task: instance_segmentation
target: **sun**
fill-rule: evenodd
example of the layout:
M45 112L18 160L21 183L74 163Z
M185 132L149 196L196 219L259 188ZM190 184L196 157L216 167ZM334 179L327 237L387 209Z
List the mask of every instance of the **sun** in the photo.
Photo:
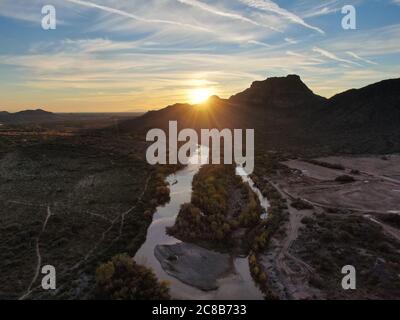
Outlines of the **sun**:
M190 102L193 104L199 104L206 101L213 93L211 89L207 88L198 88L191 90L189 93Z

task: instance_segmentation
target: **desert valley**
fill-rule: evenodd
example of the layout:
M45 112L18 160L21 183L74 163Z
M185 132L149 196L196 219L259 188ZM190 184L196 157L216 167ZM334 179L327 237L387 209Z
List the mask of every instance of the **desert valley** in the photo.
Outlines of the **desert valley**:
M400 79L387 80L338 94L329 99L314 94L297 74L254 82L249 88L227 99L213 96L198 105L177 104L143 114L56 114L40 110L24 112L20 114L0 113L0 255L2 280L0 287L0 299L321 299L397 299L400 295ZM185 165L148 165L145 156L149 143L145 138L149 129L158 128L168 131L169 121L177 121L179 129L190 128L198 131L202 129L251 128L255 131L255 170L249 177L235 175L235 165L191 164ZM40 266L53 265L57 271L57 290L42 290ZM342 267L352 265L357 271L357 290L342 290ZM200 145L196 152L209 153Z

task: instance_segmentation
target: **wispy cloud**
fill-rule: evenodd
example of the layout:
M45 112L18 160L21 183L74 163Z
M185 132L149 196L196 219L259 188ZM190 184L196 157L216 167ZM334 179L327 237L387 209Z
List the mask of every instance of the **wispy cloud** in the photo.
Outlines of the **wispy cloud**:
M267 0L239 0L243 3L249 6L263 11L270 12L274 13L283 17L293 23L298 24L318 32L322 34L326 34L323 30L317 27L311 25L305 22L302 18L291 12L281 7L273 1Z
M335 54L326 50L316 47L314 47L313 50L315 52L320 54L320 55L325 57L331 60L348 64L358 65L359 67L359 64L353 61L352 61L345 59L339 57Z
M400 24L395 24L377 28L364 30L360 29L355 33L345 33L320 42L320 45L326 47L329 51L342 52L350 51L353 52L362 52L364 56L370 56L368 57L395 54L400 54L400 41L398 40L400 37Z
M339 12L340 10L340 8L334 7L336 8L323 7L318 10L314 10L309 12L304 15L304 18L309 18L321 16L328 15L332 13Z
M377 65L377 63L372 61L368 59L363 58L353 52L349 51L345 52L350 56L358 60L369 64L376 65Z
M195 7L213 14L224 17L244 22L257 26L265 27L278 32L282 32L280 30L273 26L263 24L251 19L239 14L231 12L221 10L217 8L197 0L177 0L178 2Z
M298 42L298 41L288 37L287 37L284 39L287 43L292 44L297 44Z
M326 66L323 60L304 51L297 52L288 51L283 55L281 50L272 48L267 56L263 49L258 49L226 53L184 53L156 51L151 54L125 52L111 55L108 50L102 54L93 51L97 44L104 48L125 48L131 45L104 39L95 40L69 40L58 46L58 51L52 53L11 55L0 55L0 65L13 66L21 75L21 80L17 82L19 91L23 91L25 95L2 94L2 103L33 103L53 106L52 110L57 110L95 111L139 109L161 107L174 102L185 102L189 91L200 84L211 87L219 96L226 97L247 87L252 81L270 76L280 76L290 73L299 73L310 87L320 94L328 96L350 87L359 86L393 76L400 70L392 67L380 71L353 68L351 72L344 72L343 60L336 66ZM28 94L30 90L45 93L40 99ZM67 51L68 46L75 46L83 50ZM8 78L7 85L13 82Z
M316 65L321 64L324 62L322 59L316 58L312 56L304 54L298 52L294 52L289 50L285 52L287 55L299 58L299 60L304 62L309 61L311 65L312 64Z
M300 8L301 14L300 15L304 18L310 18L328 15L334 13L339 12L344 5L343 0L330 0L318 1L318 3L313 2L305 0L297 2ZM353 5L354 3L360 0L353 0L352 3Z
M137 33L142 32L146 33L148 37L159 37L163 43L173 42L177 38L181 43L185 38L192 43L197 41L207 43L214 41L221 43L233 43L240 46L245 43L251 43L260 46L267 47L268 45L260 39L269 34L282 31L272 25L278 19L271 19L270 24L264 24L236 13L221 9L193 0L169 0L161 2L154 0L145 1L141 0L137 3L125 2L118 8L104 5L94 1L78 0L59 0L64 2L98 10L107 14L102 16L100 21L89 28L89 32ZM216 18L202 15L196 15L196 10L204 11L218 17L226 18L227 22L222 22ZM232 20L245 22L243 24L232 24ZM171 28L166 28L162 25L171 25Z
M248 43L251 44L257 45L265 47L271 48L272 46L264 42L253 40L249 40Z
M0 47L0 88L1 104L14 109L33 105L48 106L55 111L118 111L162 107L171 103L187 101L187 92L196 86L211 87L219 96L226 97L247 87L252 81L294 73L301 75L305 82L318 94L328 96L353 87L358 87L377 81L398 76L400 71L396 58L400 51L400 25L394 20L377 20L354 32L340 30L340 14L334 19L321 17L334 12L348 0L287 0L283 1L239 0L53 0L57 13L67 24L47 33L40 28L41 6L47 4L49 0L0 0L0 28L10 22L7 18L12 18L16 40ZM381 15L400 8L393 0L383 0L386 6L377 1L369 2L359 13L375 10ZM352 4L366 5L366 0L351 0ZM327 36L320 37L323 28Z
M97 4L93 2L86 1L80 0L64 0L64 1L72 3L91 8L95 8L106 12L119 15L128 18L134 19L134 20L146 23L151 23L155 24L158 23L165 24L197 30L205 32L212 32L212 30L201 26L197 26L193 24L188 24L175 21L159 19L150 19L141 17L123 10L118 9L107 6Z
M32 0L28 2L21 0L1 0L0 7L0 16L22 21L24 22L28 22L33 25L39 25L43 17L41 13L41 8L48 3L46 0ZM59 16L56 23L60 26L65 26L69 24L66 21L61 19ZM72 12L65 12L62 17L65 18L69 18Z

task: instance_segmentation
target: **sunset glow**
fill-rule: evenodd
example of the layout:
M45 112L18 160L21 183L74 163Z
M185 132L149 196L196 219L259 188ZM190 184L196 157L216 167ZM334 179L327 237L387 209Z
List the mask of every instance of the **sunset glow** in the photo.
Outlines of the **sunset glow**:
M213 93L211 89L205 88L196 88L189 93L190 103L194 104L198 104L203 102L207 100Z
M399 0L365 1L325 0L317 1L237 0L223 1L201 0L137 0L133 1L107 0L53 1L59 20L56 30L44 30L40 23L46 16L40 12L46 1L2 0L0 7L0 30L12 29L12 40L6 46L7 34L3 32L3 44L0 48L0 85L1 111L13 112L38 107L55 112L118 112L155 110L177 102L201 103L211 95L210 87L224 99L246 89L253 81L299 73L313 92L328 98L351 88L359 88L384 79L395 78L400 74L400 67L397 62L400 45ZM341 13L342 6L356 4L357 14L367 13L364 24L355 31L343 30L341 23L345 15Z

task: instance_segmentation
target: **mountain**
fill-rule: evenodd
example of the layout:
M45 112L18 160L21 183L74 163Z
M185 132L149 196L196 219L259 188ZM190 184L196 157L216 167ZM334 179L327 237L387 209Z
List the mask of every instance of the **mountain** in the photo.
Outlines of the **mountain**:
M341 120L337 124L343 126L347 126L351 125L360 127L364 126L375 127L399 126L400 122L400 79L386 80L366 87L358 90L353 89L334 96L328 102L329 116L333 117Z
M4 111L0 112L0 122L5 123L11 124L22 123L33 123L53 121L59 118L54 113L48 112L41 109L34 110L26 110L14 113L9 113Z
M350 151L356 148L360 152L388 153L400 151L400 79L393 79L379 82L360 89L353 89L336 95L327 101L326 106L313 115L314 119L314 130L320 133L320 140L329 143L329 139L335 139L337 144L345 151ZM319 119L324 119L324 122L317 122Z
M4 111L0 111L0 122L4 122L8 119L10 114L9 113Z
M328 153L359 153L368 152L379 153L400 151L400 79L387 80L359 89L353 89L337 95L329 99L314 94L296 74L285 77L277 77L255 82L247 89L227 99L221 99L215 96L205 103L200 105L176 104L157 111L148 112L141 117L121 123L120 130L131 132L145 132L152 128L168 129L168 121L176 120L180 128L193 128L197 130L204 128L243 128L256 129L256 144L265 148L292 151L299 153L321 152Z
M252 83L251 87L242 92L232 96L229 100L235 103L251 105L262 105L260 106L270 105L283 108L289 108L312 103L320 103L327 99L316 95L303 83L298 75L289 75L286 77L276 77L267 79L263 81L256 81Z
M182 128L190 127L193 128L251 128L255 125L257 127L264 126L264 121L268 121L268 117L275 117L275 121L284 121L285 124L292 116L293 112L292 108L299 112L307 109L305 107L314 108L322 103L325 99L314 94L301 80L298 76L291 75L284 78L271 78L264 81L260 81L254 82L250 88L228 99L222 99L217 96L210 97L207 102L195 106L188 104L175 104L160 110L149 112L134 121L129 121L121 125L127 130L138 130L154 128L163 128L167 126L169 120L177 120ZM277 113L286 118L284 119L276 119Z

